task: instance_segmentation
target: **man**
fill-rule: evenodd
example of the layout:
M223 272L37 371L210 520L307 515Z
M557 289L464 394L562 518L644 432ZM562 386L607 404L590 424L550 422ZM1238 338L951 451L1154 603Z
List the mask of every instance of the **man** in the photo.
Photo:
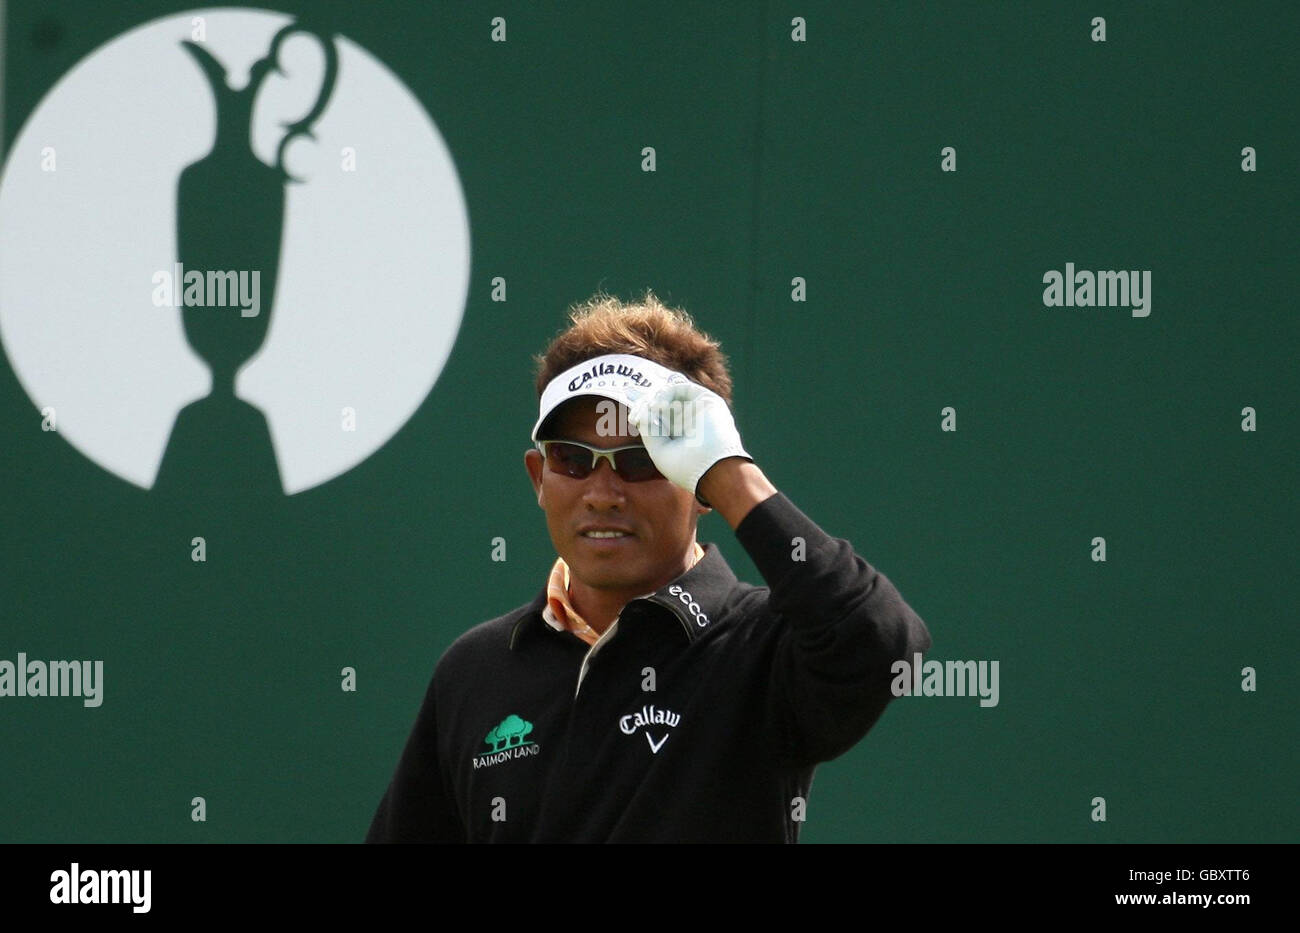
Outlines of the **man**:
M891 663L929 649L930 633L888 579L855 554L849 542L830 537L772 485L742 445L729 408L731 382L720 346L649 294L635 306L600 296L573 311L571 325L538 360L539 415L524 463L558 555L545 586L530 603L465 632L440 659L405 750L370 826L367 842L430 841L797 841L814 766L846 751L873 726L891 697ZM769 586L760 588L738 581L715 545L696 543L697 519L712 509L723 515Z

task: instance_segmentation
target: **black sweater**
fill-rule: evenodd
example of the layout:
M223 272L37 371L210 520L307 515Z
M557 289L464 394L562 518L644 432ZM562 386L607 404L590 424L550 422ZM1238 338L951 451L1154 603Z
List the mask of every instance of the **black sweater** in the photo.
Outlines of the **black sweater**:
M892 697L890 664L930 648L928 629L887 578L859 557L847 541L830 537L779 492L752 509L735 532L769 587L756 587L738 580L713 543L694 567L652 595L629 601L613 624L618 628L589 659L587 645L571 633L555 631L542 619L546 587L530 603L468 631L451 645L438 664L395 774L374 815L366 842L557 841L590 842L795 841L815 764L841 755L868 732Z

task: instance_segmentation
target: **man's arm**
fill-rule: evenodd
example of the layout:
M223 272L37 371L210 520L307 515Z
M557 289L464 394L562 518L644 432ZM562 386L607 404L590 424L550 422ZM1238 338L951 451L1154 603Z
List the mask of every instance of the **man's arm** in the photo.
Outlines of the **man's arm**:
M735 532L771 590L768 605L776 641L769 684L764 701L775 744L790 761L812 765L841 755L868 732L892 698L893 662L928 651L932 641L925 623L910 607L889 579L861 558L847 540L831 537L779 492L749 510Z
M365 841L371 843L426 842L449 843L466 842L465 830L458 817L454 801L444 781L438 754L434 684L431 683L394 775L375 813Z
M638 401L629 415L661 474L722 513L770 587L768 630L754 636L775 638L770 681L763 699L775 745L788 760L807 765L838 756L858 741L878 719L890 699L894 662L927 651L931 642L928 629L887 578L856 554L850 542L830 537L767 480L743 446L728 404L716 393L682 377Z
M739 457L732 457L717 462L702 477L698 486L698 495L725 519L733 530L737 528L752 508L776 493L777 489L753 462Z

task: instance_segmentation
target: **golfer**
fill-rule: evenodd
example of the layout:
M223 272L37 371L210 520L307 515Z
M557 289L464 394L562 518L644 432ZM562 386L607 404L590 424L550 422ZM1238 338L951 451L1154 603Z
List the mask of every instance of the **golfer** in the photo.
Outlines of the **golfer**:
M695 328L690 317L648 294L633 305L600 294L571 311L571 324L537 360L538 416L523 463L557 555L549 570L539 568L536 598L462 634L440 658L393 777L373 816L367 842L795 842L810 810L808 795L815 766L842 754L865 736L891 699L891 664L929 650L930 633L893 584L842 539L830 536L775 488L744 447L730 409L732 383L719 344ZM698 520L711 510L721 514L767 584L761 588L738 580L715 543L698 541Z

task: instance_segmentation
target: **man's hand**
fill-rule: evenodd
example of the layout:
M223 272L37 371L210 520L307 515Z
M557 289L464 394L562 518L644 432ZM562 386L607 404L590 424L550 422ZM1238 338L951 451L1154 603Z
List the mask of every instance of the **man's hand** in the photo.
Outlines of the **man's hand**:
M753 458L745 451L730 411L724 399L705 387L682 378L638 399L630 409L629 422L636 430L659 471L672 482L699 497L698 486L700 480L713 465L726 458L739 457L751 462Z

